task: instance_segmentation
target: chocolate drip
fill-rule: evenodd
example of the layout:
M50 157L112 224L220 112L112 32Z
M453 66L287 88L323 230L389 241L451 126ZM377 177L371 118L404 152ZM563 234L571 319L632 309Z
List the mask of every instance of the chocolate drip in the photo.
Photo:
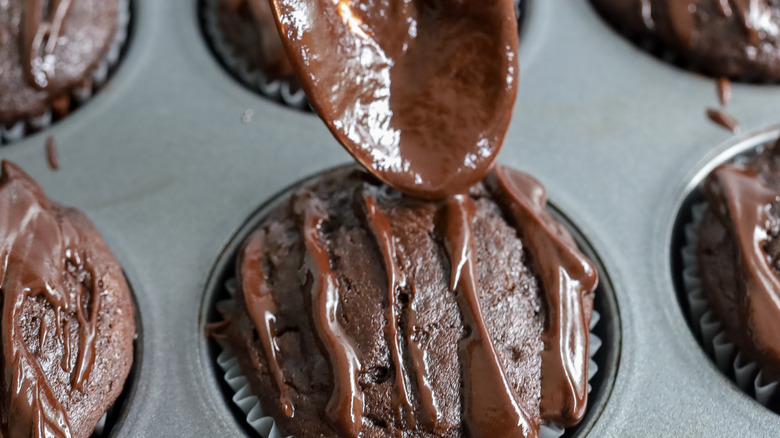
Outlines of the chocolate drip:
M88 288L91 292L91 304L89 317L86 316L81 294L76 294L76 301L75 310L80 329L79 342L79 348L75 373L72 377L72 385L74 389L84 392L84 384L89 378L94 361L95 355L96 325L102 302L101 295L100 295L94 268L87 263L79 266L79 270L85 270L90 273L89 278L91 284Z
M476 248L473 236L472 224L474 219L475 206L469 195L457 195L448 199L446 203L446 232L445 241L452 266L450 289L460 291L457 295L464 323L470 330L468 335L461 341L459 351L462 365L465 420L470 437L537 437L539 425L531 422L530 417L516 402L514 391L508 381L484 321L480 305L476 269Z
M696 26L696 19L695 15L697 0L666 0L666 5L672 27L680 41L686 47L691 47L693 42L693 33Z
M730 105L732 90L730 81L726 78L720 77L717 82L717 86L718 98L721 105L725 107Z
M402 408L408 425L413 428L416 423L410 396L407 390L407 380L402 353L401 341L398 331L397 293L399 288L405 283L405 277L395 262L397 256L394 236L389 221L379 208L374 197L370 192L370 188L366 188L362 193L363 205L365 209L365 219L379 247L383 259L388 282L388 309L385 316L387 321L386 332L392 360L395 371L395 379L392 400L394 409L398 412Z
M66 413L58 400L43 371L37 357L27 348L19 322L27 298L41 296L56 309L69 310L70 304L69 299L61 285L66 242L76 237L62 235L73 231L60 225L57 217L48 209L48 203L39 186L11 162L3 161L0 179L0 261L0 288L3 294L2 337L2 346L4 369L3 383L10 396L8 402L8 417L2 419L3 435L11 437L46 436L46 433L69 437L71 433Z
M45 347L46 342L48 338L48 329L45 314L41 321L39 331L39 342L38 346L39 350L39 353L43 351Z
M62 360L61 365L62 370L69 374L72 372L71 357L71 334L69 324L67 320L64 324L62 331L62 336L60 336L59 341L63 344L63 348L64 352Z
M44 20L44 0L26 0L26 8L24 12L23 47L22 56L25 67L24 72L28 84L40 90L44 90L48 87L50 80L55 74L55 65L54 52L60 38L71 5L74 0L48 0L48 18Z
M276 320L277 308L262 261L264 251L266 232L262 229L251 236L241 254L239 278L241 279L241 286L248 312L256 329L277 388L280 394L280 409L283 415L292 418L295 412L294 405L282 372L279 359L279 348L277 344L276 329Z
M542 334L545 348L542 353L542 386L541 411L542 418L568 428L578 423L584 415L587 403L587 373L589 340L589 314L583 303L585 296L593 293L597 283L597 274L595 268L579 251L570 234L545 211L546 193L540 183L528 175L499 165L488 179L488 183L504 202L503 206L513 217L523 240L529 249L545 292L547 315L545 328Z
M755 344L762 346L767 355L776 359L780 357L780 346L777 341L777 335L780 331L780 278L769 263L764 247L768 237L769 207L780 199L780 191L766 186L754 170L734 164L725 164L716 169L705 182L705 194L717 213L731 219L723 222L730 223L740 255L738 266L741 275L737 286L744 290L743 299L737 300L739 312L746 322Z
M0 261L0 289L3 295L2 336L2 349L4 368L4 387L8 397L8 417L0 420L0 435L11 437L24 436L71 436L71 430L66 411L60 403L53 387L42 367L43 361L50 360L58 349L48 351L45 346L50 329L47 325L49 320L44 314L40 319L39 337L37 345L27 346L20 323L26 303L31 299L42 300L53 310L57 343L62 346L61 368L70 376L70 391L85 392L95 361L95 346L98 314L102 303L102 273L89 263L92 255L89 251L79 255L77 249L85 238L64 209L49 202L38 185L16 166L4 160L0 180ZM62 319L63 312L75 315L78 328L78 350L74 362L71 341L71 319ZM65 282L65 276L70 276L86 294Z
M436 397L430 382L430 378L428 369L427 354L420 344L418 331L420 326L417 310L417 300L415 300L415 293L412 293L410 299L409 306L407 311L408 321L406 329L406 336L409 354L411 358L416 378L417 387L420 393L425 425L432 430L437 430L442 420L442 413L438 406ZM414 285L412 284L412 289L414 292Z
M314 331L322 347L323 352L329 363L333 374L333 392L326 408L326 414L335 427L342 435L355 438L359 436L362 425L364 404L363 394L358 383L358 374L361 368L361 364L352 344L339 322L339 292L337 280L330 267L329 254L322 229L327 217L323 203L310 192L301 194L295 205L296 213L303 216L302 231L307 252L307 264L313 283L311 287L311 315Z

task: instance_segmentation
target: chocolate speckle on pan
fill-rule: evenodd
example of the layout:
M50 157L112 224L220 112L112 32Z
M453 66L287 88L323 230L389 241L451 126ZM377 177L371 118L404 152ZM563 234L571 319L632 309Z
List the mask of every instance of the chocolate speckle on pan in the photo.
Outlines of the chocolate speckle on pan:
M53 136L49 136L46 140L45 145L47 159L49 167L53 170L59 170L59 156L58 151L56 146L56 142Z
M715 123L724 128L734 133L740 132L740 126L736 119L728 114L720 110L712 108L708 108L706 112L708 118Z
M729 80L724 77L718 78L717 84L718 96L720 104L725 107L729 106L731 99L732 92L731 88L731 84Z

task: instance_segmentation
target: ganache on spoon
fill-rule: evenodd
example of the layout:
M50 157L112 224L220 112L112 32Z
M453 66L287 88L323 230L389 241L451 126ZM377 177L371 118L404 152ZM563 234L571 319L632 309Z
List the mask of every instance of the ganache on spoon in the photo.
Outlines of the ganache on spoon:
M283 41L309 101L337 139L358 161L384 182L410 195L432 200L463 192L487 175L502 143L510 120L516 93L518 69L516 54L518 34L513 0L270 0Z

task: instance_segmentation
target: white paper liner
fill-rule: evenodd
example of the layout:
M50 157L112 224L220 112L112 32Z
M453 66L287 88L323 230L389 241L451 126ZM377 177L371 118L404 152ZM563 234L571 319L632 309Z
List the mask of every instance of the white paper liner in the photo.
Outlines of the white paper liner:
M264 438L284 438L276 426L273 418L264 415L259 399L252 391L248 381L241 369L237 358L227 344L219 343L222 349L216 360L218 365L225 373L224 378L229 387L235 392L231 400L246 416L247 423ZM598 371L598 366L592 358L602 346L602 340L591 332L600 320L600 314L594 309L590 323L588 377L589 383ZM231 298L221 301L216 304L218 310L231 310L235 305L233 298L236 291L235 278L231 278L225 283L225 287ZM560 438L566 430L553 423L540 426L540 438ZM588 383L588 394L593 389ZM292 436L287 438L296 438Z
M88 81L88 85L74 88L69 94L76 107L83 104L92 97L107 80L110 72L119 60L121 51L127 39L130 20L130 0L119 0L118 5L119 9L117 29L106 56L91 73ZM27 134L45 129L51 125L53 121L51 105L48 105L43 114L26 120L19 121L10 128L6 128L0 123L0 145L8 144L23 139Z
M704 214L708 207L706 202L692 206L692 220L685 228L685 236L686 242L681 251L683 266L682 278L689 306L689 314L695 331L699 334L705 350L722 372L727 375L733 370L735 384L746 393L752 396L760 403L766 406L772 399L777 389L779 381L764 381L763 373L758 364L745 359L730 340L721 323L717 320L701 290L701 283L697 261L698 229Z
M306 109L309 105L304 92L300 87L293 91L289 80L284 78L271 80L261 71L250 70L242 54L237 52L223 38L219 23L219 5L223 0L207 0L203 2L202 15L205 32L211 42L215 52L220 59L231 72L236 75L241 82L251 89L266 97L297 109Z

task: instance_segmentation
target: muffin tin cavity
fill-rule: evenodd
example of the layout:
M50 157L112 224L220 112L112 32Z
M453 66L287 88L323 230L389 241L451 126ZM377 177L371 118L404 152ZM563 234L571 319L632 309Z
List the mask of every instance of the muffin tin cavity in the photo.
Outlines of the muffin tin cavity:
M250 90L268 99L294 109L309 113L313 112L304 93L297 80L293 75L271 75L263 71L262 60L251 60L246 52L246 45L239 47L235 41L250 38L246 36L247 32L252 30L248 23L250 11L246 10L231 12L234 27L248 27L244 29L237 29L228 37L224 32L227 21L226 4L231 0L198 0L199 21L204 38L212 53L221 66L236 80ZM515 0L519 31L522 32L528 0Z
M700 346L712 361L712 365L727 377L735 387L776 413L780 413L780 407L777 402L777 383L764 378L760 366L745 359L741 355L722 324L714 314L709 303L701 293L696 251L698 225L707 207L702 190L703 181L719 165L730 162L741 162L759 153L766 147L776 142L780 133L780 126L767 129L737 138L724 145L720 152L695 172L684 190L671 233L670 252L671 274L678 300L690 329Z
M590 362L590 390L588 408L584 418L578 426L566 430L562 436L569 437L586 436L596 423L611 394L620 358L621 334L620 318L612 283L596 253L582 234L562 212L552 205L548 205L548 212L570 232L581 250L593 263L599 274L599 285L595 293L594 321L591 327L591 339L599 338L591 343L591 348L595 351ZM231 238L218 257L208 277L200 313L201 330L206 333L208 325L223 320L218 309L229 305L235 283L236 257L248 237L280 203L284 202L296 189L317 176L296 183L279 193L252 213ZM224 397L224 401L234 415L236 423L250 436L267 436L271 429L271 420L262 420L256 408L256 399L248 389L246 380L235 366L230 366L230 361L234 361L217 342L204 335L200 343L200 355L205 375L213 377L212 391L219 397Z
M92 72L87 74L82 84L72 89L68 93L49 100L43 113L33 117L17 121L11 124L0 123L0 147L9 144L41 131L66 118L79 108L85 105L109 83L113 75L121 65L123 58L129 47L134 25L135 0L119 0L119 12L116 32L110 43L108 51Z

